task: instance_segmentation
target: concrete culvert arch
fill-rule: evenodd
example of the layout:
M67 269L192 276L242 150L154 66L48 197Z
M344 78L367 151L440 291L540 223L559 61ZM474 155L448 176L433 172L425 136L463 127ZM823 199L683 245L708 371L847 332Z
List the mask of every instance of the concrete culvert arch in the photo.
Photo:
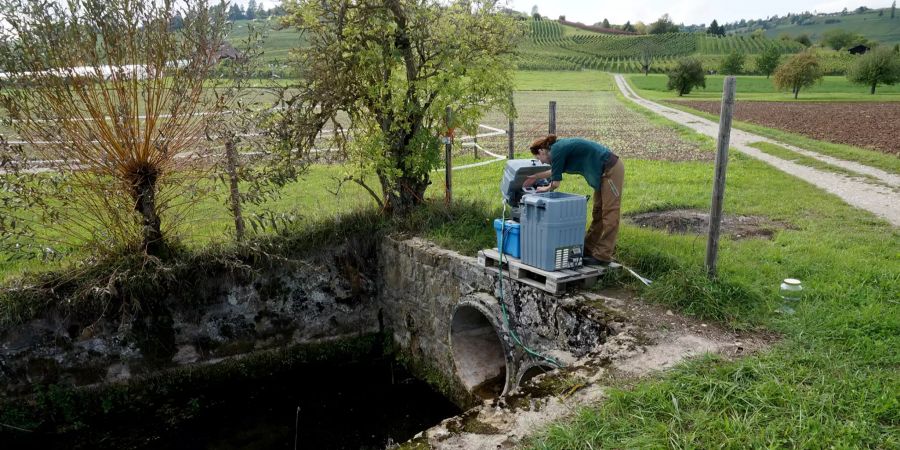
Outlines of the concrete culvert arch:
M482 301L464 301L457 305L452 314L450 336L450 344L457 375L467 390L481 398L491 398L506 394L513 386L515 370L513 357L508 342L503 336L500 324L489 305Z
M545 362L532 362L522 366L518 373L516 386L520 386L538 375L555 370L555 367Z

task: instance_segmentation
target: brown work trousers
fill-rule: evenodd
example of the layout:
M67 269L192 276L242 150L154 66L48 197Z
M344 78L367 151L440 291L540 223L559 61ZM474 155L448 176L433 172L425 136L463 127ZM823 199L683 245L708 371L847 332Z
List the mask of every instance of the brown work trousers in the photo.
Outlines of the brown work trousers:
M620 157L616 163L602 174L600 189L594 192L592 216L592 222L585 236L585 253L599 260L606 261L611 261L617 238L620 219L620 208L624 177L624 163Z

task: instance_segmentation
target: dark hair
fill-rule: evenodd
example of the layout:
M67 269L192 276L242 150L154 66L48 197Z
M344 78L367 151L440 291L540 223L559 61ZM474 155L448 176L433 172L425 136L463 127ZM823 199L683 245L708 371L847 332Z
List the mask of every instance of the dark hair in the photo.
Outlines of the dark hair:
M549 150L552 145L557 141L557 135L551 134L541 138L537 139L530 144L530 149L532 153L536 155L540 149L545 149Z

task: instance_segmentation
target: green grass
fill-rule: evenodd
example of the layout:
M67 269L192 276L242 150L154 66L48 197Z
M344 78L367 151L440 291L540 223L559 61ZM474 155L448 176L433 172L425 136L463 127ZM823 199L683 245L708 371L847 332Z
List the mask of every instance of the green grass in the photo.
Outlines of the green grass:
M865 178L872 182L880 182L877 178L871 176L860 174L844 168L823 162L823 161L800 154L780 146L765 142L755 142L748 145L766 153L782 159L816 169L837 173L845 175Z
M791 92L780 92L775 88L772 80L762 76L741 75L736 78L736 100L777 101L900 101L900 85L877 87L875 95L870 95L868 87L852 83L842 76L826 76L821 83L801 91L798 99L794 100ZM625 76L634 88L641 90L641 96L653 100L664 100L679 99L675 92L666 89L667 75L652 74L647 76L639 75L631 75ZM706 80L706 88L695 88L691 93L679 98L688 100L695 99L721 99L723 89L724 75L707 75Z
M900 445L900 382L898 375L900 336L900 264L896 257L900 242L898 231L870 214L854 209L819 189L742 155L731 155L725 209L728 214L755 214L792 224L794 228L781 231L771 240L724 241L720 256L720 281L707 283L702 274L703 246L692 236L670 236L657 231L623 226L618 251L627 263L646 266L657 281L645 296L706 318L735 320L777 331L784 341L768 352L735 361L705 357L631 386L623 384L610 389L610 398L599 405L582 409L574 419L553 425L528 442L532 448L553 449L624 448L758 448L762 447L837 448L863 447L894 448ZM623 205L625 213L673 206L707 208L712 168L710 163L677 163L629 161ZM781 317L771 312L778 306L777 285L784 277L800 277L807 290L796 316Z

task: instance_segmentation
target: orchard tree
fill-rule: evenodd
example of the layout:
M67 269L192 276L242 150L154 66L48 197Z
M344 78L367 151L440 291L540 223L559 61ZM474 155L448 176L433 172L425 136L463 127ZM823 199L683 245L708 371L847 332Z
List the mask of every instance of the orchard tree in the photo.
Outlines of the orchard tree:
M34 180L55 207L39 211L12 211L22 219L56 231L63 246L91 244L97 250L138 250L155 257L167 254L166 232L175 230L188 208L202 198L197 182L204 170L189 154L204 155L207 150L203 130L229 104L204 97L204 85L218 60L217 53L227 31L224 3L211 8L205 0L186 0L151 2L124 0L5 0L0 9L0 71L0 105L10 127L30 145L39 159L56 161L56 170L48 177ZM170 26L180 9L182 20L180 29ZM49 179L59 180L58 184L40 184Z
M448 3L438 0L290 0L285 3L289 15L284 24L296 27L304 34L306 45L296 50L302 83L295 98L289 100L282 129L289 130L299 149L309 150L308 143L328 122L346 130L347 138L335 144L349 155L351 171L346 178L363 186L385 210L395 215L409 212L423 201L425 189L431 182L430 173L440 162L441 137L448 134L444 111L449 106L454 114L450 128L471 129L482 114L497 107L510 111L510 99L516 47L522 33L514 18L501 12L494 1L459 0ZM367 184L370 174L379 180L381 194ZM348 123L338 123L338 112L346 114Z
M727 75L737 75L742 72L745 60L745 55L739 51L735 50L727 55L722 61L720 67L720 72Z
M767 79L773 73L778 66L781 57L781 53L777 46L773 45L769 45L757 58L756 63L758 71L766 75Z
M900 56L892 49L886 46L881 46L861 56L851 67L847 76L850 81L856 83L870 86L870 94L874 94L878 84L892 85L900 81Z
M690 93L694 87L706 87L705 81L705 74L701 63L698 59L689 57L680 59L674 69L668 73L668 78L667 89L677 91L679 97Z
M803 52L796 54L783 63L775 70L773 79L775 87L782 90L790 89L796 99L801 88L810 87L822 79L823 73L818 58L814 52L808 50Z

